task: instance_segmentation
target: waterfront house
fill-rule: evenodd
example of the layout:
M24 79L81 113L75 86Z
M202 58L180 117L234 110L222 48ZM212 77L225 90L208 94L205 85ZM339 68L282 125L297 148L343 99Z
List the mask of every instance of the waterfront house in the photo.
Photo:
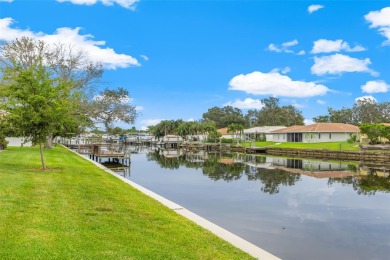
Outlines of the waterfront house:
M222 135L221 138L230 139L232 139L236 137L234 133L228 133L228 128L226 127L224 128L218 129L217 132L218 132Z
M281 129L286 128L285 126L263 126L261 127L255 127L247 129L246 128L243 132L245 140L250 141L273 141L273 134L270 132Z
M359 127L352 125L348 124L336 123L316 123L311 125L303 126L293 126L272 131L273 141L278 142L301 142L305 143L322 142L337 142L346 141L354 134L358 135L360 131Z
M7 146L12 147L12 146L17 147L26 146L30 147L32 146L32 142L30 141L25 137L7 137L4 139L8 142ZM7 116L5 115L9 114L9 113L3 110L0 110L0 117Z

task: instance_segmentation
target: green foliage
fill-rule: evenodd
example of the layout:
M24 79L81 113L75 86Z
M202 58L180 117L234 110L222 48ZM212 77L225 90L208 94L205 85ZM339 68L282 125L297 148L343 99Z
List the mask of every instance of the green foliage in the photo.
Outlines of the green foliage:
M301 111L297 110L294 106L279 106L279 98L270 97L262 100L264 106L260 111L254 110L249 110L245 117L247 121L247 125L254 126L281 126L304 125L304 119Z
M232 142L235 141L234 139L230 138L221 138L220 142L221 140L221 143L228 144L234 143Z
M107 89L100 92L91 102L89 106L89 114L96 122L103 123L107 131L108 130L112 129L115 122L122 121L129 124L134 123L134 121L137 116L137 114L134 106L130 104L130 97L129 93L126 89L122 88L118 88L117 90Z
M4 110L8 112L7 119L12 128L12 131L18 136L29 136L34 143L41 143L45 141L47 136L54 130L57 125L63 122L64 115L68 114L68 110L69 106L67 101L68 93L66 85L60 83L58 84L52 79L44 66L40 63L34 65L27 69L19 67L6 70L4 77L9 84L3 87L2 97L7 99L7 103L3 103Z
M369 140L370 145L371 144L375 144L378 143L380 138L382 137L385 138L390 137L389 131L390 129L390 127L386 126L382 124L361 124L360 127L361 134L362 134L366 135Z
M332 108L328 108L328 115L321 115L313 118L314 122L320 122L341 123L357 125L364 124L377 124L385 122L390 122L390 115L388 111L390 111L390 102L377 103L375 100L365 98L361 100L356 101L351 108L347 108L343 107L342 109L338 110Z
M6 142L5 135L1 132L1 128L0 130L0 150L3 150L7 148L8 142L7 140Z
M3 70L3 78L7 84L2 86L0 96L8 101L2 103L2 107L8 114L4 116L7 123L10 127L9 131L15 136L21 136L28 137L33 143L40 144L44 143L49 135L52 133L66 121L69 114L71 106L69 100L69 89L67 85L52 78L46 67L40 62L25 69L20 66ZM45 168L42 151L41 150L42 168Z
M222 135L220 132L214 131L215 132L211 132L208 136L208 140L206 141L214 143L215 142L219 142L219 140Z
M179 135L185 139L186 139L190 136L202 134L207 134L211 135L215 134L216 130L215 122L207 120L208 121L196 121L186 122L180 119L178 120L164 120L154 126L149 126L148 132L152 134L157 138L160 138L166 135L170 135L174 134Z
M381 129L381 137L386 138L389 142L390 140L390 126L387 126L383 125L383 127Z
M350 144L354 144L353 143L357 142L357 135L356 134L352 134L348 140L346 141Z
M246 123L243 115L241 110L239 108L235 108L231 106L226 106L222 108L217 107L213 107L211 108L205 113L203 113L203 120L207 121L214 121L218 129L226 127L231 124L235 123L236 124L245 125Z
M67 118L64 117L60 124L54 129L51 135L55 136L59 135L66 136L67 133L73 133L77 134L83 131L87 127L91 127L93 123L88 115L89 108L88 96L93 96L93 87L99 80L103 72L102 64L89 62L86 54L80 51L76 51L72 46L67 46L61 43L52 44L50 45L42 41L38 41L32 38L26 37L22 37L10 42L6 42L0 46L0 68L3 73L2 83L6 86L9 82L4 78L4 72L19 67L24 70L26 70L38 64L44 64L45 69L55 84L60 84L66 86L66 90L69 94L68 103L70 114L66 114Z

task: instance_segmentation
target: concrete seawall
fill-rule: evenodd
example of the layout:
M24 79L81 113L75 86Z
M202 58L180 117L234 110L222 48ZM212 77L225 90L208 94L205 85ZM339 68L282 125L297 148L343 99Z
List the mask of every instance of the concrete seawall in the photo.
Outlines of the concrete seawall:
M81 155L74 151L69 149L72 152L96 165L98 167L126 183L150 197L158 201L170 209L181 215L194 222L198 225L208 230L214 234L219 237L252 256L258 259L270 260L274 260L281 259L277 257L253 244L230 232L207 220L196 214L173 202L145 188L140 185L129 180L117 174L109 169L98 163L92 160Z
M268 148L266 153L270 155L281 156L291 156L307 158L326 159L350 160L357 161L374 161L377 163L390 163L390 153L380 152L358 152L340 151L330 150L322 149L324 150L302 149L276 148Z

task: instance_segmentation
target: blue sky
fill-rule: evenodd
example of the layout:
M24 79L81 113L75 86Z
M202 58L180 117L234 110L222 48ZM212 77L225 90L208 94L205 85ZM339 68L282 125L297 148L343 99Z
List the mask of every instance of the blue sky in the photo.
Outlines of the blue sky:
M166 119L198 120L211 107L229 105L241 108L245 114L247 109L262 108L261 99L274 96L279 98L281 105L293 105L303 112L308 124L313 117L327 113L327 108L351 107L357 98L369 96L379 102L390 101L390 1L359 0L355 1L273 1L251 0L244 1L200 0L178 1L150 0L0 0L0 40L7 41L24 35L52 42L64 41L87 52L92 60L102 62L106 68L100 88L111 87L124 87L130 91L133 103L141 114L134 125L139 129ZM131 127L121 124L125 129Z

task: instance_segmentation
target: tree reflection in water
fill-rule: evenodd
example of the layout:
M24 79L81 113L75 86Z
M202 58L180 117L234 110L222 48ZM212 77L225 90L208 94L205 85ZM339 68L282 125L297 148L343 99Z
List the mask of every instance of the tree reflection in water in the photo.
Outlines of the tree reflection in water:
M362 174L341 179L329 178L328 183L330 186L335 183L338 183L351 185L354 190L360 195L375 195L377 192L390 193L390 178L389 169L386 171L379 169L363 167L360 167L360 173Z
M260 180L264 186L260 188L263 192L271 194L275 194L279 192L279 185L288 186L293 186L296 182L301 180L300 174L292 173L285 171L277 169L253 168L248 166L245 170L247 176L249 181Z
M237 154L208 154L203 152L203 154L189 153L178 154L175 156L164 156L162 150L155 150L146 154L149 161L154 161L162 168L176 170L181 166L194 169L202 169L203 175L215 181L222 180L228 182L241 179L244 174L247 176L248 181L255 181L259 180L262 184L261 191L270 194L277 194L280 190L280 186L292 186L302 178L300 172L307 171L307 163L302 163L301 159L286 159L286 165L282 167L255 167L242 160L238 160L240 156ZM360 195L373 195L377 192L390 192L390 179L389 168L375 168L363 166L358 167L356 164L344 164L346 171L353 173L353 176L343 177L328 177L328 185L330 186L336 183L350 185ZM261 164L266 162L266 157L262 156L256 156L252 157L252 163ZM326 174L330 172L325 170L321 171L314 171L314 173ZM295 163L291 165L291 160Z

